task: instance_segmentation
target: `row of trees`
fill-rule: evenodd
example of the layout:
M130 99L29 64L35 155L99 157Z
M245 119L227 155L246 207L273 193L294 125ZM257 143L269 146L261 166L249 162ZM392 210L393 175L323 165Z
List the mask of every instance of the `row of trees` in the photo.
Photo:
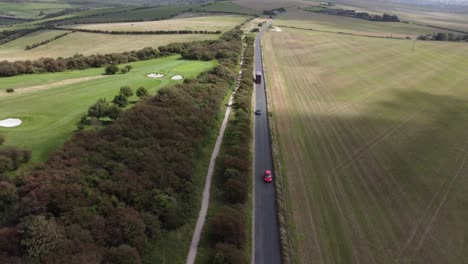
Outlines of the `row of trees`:
M320 13L324 13L330 15L345 16L372 21L383 22L400 22L400 20L398 16L384 13L383 15L378 15L370 14L366 12L360 12L353 10L328 8L325 7L316 9L311 10L307 10L310 11Z
M63 34L58 35L53 38L46 40L43 41L38 43L35 43L31 45L27 45L25 48L25 50L29 50L37 47L40 46L44 45L50 42L66 36L71 33L68 32Z
M222 32L223 31L193 30L167 30L145 31L118 31L96 30L87 29L71 28L66 28L62 27L58 28L57 27L53 27L52 29L59 30L67 30L80 32L91 33L107 34L120 35L149 35L172 34L221 34Z
M67 58L59 58L55 59L51 58L43 58L32 61L17 61L13 62L5 61L0 61L0 77L7 77L22 74L29 74L49 72L61 72L67 70L80 70L90 68L98 68L112 64L120 64L163 57L171 55L173 53L161 52L157 49L147 47L142 49L128 52L118 53L92 55L86 56L78 54Z
M8 31L4 30L5 31L0 31L0 45L1 45L14 40L23 36L31 33L37 31L44 29L43 27L37 27L39 28L28 29L12 30Z
M111 120L116 120L120 116L122 112L122 108L126 107L129 103L129 98L134 95L133 90L128 86L122 86L119 91L119 93L113 98L112 102L108 102L105 98L101 98L89 108L86 115L82 116L78 129L81 130L88 124L99 123L101 118L108 118ZM148 91L142 86L136 90L136 94L140 99L149 95ZM93 122L93 118L97 121L97 122Z
M122 68L121 69L116 65L112 64L108 66L107 66L105 70L105 74L109 75L113 75L119 72L119 71L123 74L127 73L131 71L133 67L130 65L126 65Z
M50 156L46 163L26 173L18 175L14 182L5 177L0 180L0 194L4 200L12 201L13 212L3 216L6 220L0 228L0 259L6 263L34 262L47 263L140 263L142 253L148 241L160 239L160 231L175 229L185 224L196 215L197 201L193 176L195 164L199 161L199 154L210 137L223 99L236 78L235 73L241 46L240 29L227 32L221 39L202 46L210 50L220 45L232 52L233 57L220 59L217 67L200 75L195 79L187 79L176 87L160 89L156 96L139 101L135 106L125 112L113 123L98 131L83 131L78 133L58 151Z
M244 57L244 62L242 69L243 74L237 91L234 96L233 113L234 111L233 119L229 122L223 144L223 160L220 178L219 187L223 191L226 206L219 210L210 222L212 244L215 254L212 263L227 263L236 264L245 262L245 256L242 249L246 247L246 218L248 207L246 203L248 200L248 196L251 179L251 122L252 115L251 110L252 94L253 90L254 38L250 37L246 37L246 47Z
M444 32L440 32L438 33L423 35L418 36L417 40L426 40L445 41L468 41L468 34L463 34L465 35L460 34L448 33Z

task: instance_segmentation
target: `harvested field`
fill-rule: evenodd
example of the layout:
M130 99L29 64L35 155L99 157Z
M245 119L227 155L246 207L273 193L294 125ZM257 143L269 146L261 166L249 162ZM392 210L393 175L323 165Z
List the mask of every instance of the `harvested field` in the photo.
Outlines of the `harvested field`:
M157 21L116 23L94 24L90 24L66 26L68 28L72 28L107 31L154 31L163 30L167 31L172 30L202 30L215 31L219 30L223 32L233 28L247 19L247 16L235 15L207 15L203 16L199 16L183 17L166 20Z
M468 263L468 245L464 242L468 236L468 153L468 91L466 87L468 67L468 44L441 42L417 42L413 53L412 41L359 37L282 28L283 33L269 32L264 37L265 66L278 138L283 176L287 179L291 226L297 263Z
M335 32L340 32L363 35L369 35L383 37L397 37L395 38L415 37L422 34L427 34L439 32L447 32L449 31L422 26L397 22L373 22L361 19L347 17L322 14L301 10L293 10L284 14L280 15L279 19L275 20L275 24L279 26L283 25L296 27Z
M308 4L307 1L295 0L235 0L234 3L240 6L258 10L262 10L276 8L298 6L306 4Z
M56 58L61 56L66 57L72 56L77 53L85 55L98 54L102 54L135 50L150 47L154 48L176 42L187 42L201 40L216 39L220 35L212 34L197 34L179 35L175 34L169 35L116 35L75 32L64 37L30 50L24 52L24 46L38 42L29 35L0 46L0 60L7 60L11 61L18 60L32 60L47 57ZM47 39L54 35L64 34L64 31L58 30L53 31L42 31L38 35L34 35L34 38L41 39ZM45 34L48 36L41 36Z

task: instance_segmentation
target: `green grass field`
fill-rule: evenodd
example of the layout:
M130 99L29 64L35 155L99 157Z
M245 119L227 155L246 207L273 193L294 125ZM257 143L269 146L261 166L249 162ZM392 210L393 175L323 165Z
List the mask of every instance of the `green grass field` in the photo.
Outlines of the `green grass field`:
M301 30L283 29L283 32L267 33L264 40L266 74L278 137L282 174L287 181L291 231L295 250L293 254L297 263L466 263L468 259L468 244L464 242L468 236L468 182L466 177L468 173L468 91L466 87L468 67L468 45L463 43L437 42L417 42L413 53L412 48L413 41L350 36Z
M38 18L42 17L39 15L42 11L44 15L45 14L57 12L68 8L72 8L75 6L70 4L64 3L33 3L35 2L28 3L20 2L22 3L8 2L0 2L0 15L12 16L22 18Z
M199 14L187 13L187 14L179 16L173 19L157 21L138 22L130 23L126 22L118 23L110 23L88 24L65 26L67 28L72 28L96 30L115 31L146 31L169 30L197 30L220 31L225 32L244 22L249 17L240 15L221 15Z
M47 57L55 58L60 57L70 57L77 53L85 55L98 54L103 54L128 51L141 49L145 47L151 47L156 48L171 43L196 41L201 40L216 39L220 36L214 34L166 35L120 35L100 34L76 32L33 49L24 52L24 47L53 37L65 32L61 30L54 31L49 30L30 34L0 46L0 60L7 60L11 61L18 60L32 60Z
M13 128L0 128L0 133L6 137L5 145L11 145L33 150L33 162L44 161L50 151L58 148L71 136L80 118L96 100L103 97L111 100L117 94L120 87L127 84L134 89L144 85L152 94L161 87L181 82L169 80L172 76L180 74L187 78L194 77L199 73L216 65L215 61L208 62L180 60L178 55L170 57L128 64L133 66L132 71L126 74L120 74L94 79L88 78L99 77L105 69L92 69L59 73L39 74L6 78L0 78L0 120L12 117L23 119L23 125ZM164 73L164 77L160 79L153 79L145 76L152 72ZM17 95L7 96L4 89L10 87L15 88ZM75 83L65 84L71 79ZM21 89L27 91L22 93Z

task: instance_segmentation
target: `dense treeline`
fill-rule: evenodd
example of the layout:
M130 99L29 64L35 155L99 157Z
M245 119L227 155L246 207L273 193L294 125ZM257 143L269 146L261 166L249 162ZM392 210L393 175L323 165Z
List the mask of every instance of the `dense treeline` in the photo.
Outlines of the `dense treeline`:
M29 50L46 44L50 42L66 36L71 33L68 32L63 34L58 35L53 38L37 43L35 43L31 45L27 45L25 48L25 50Z
M24 74L29 74L49 72L61 72L67 70L80 70L90 68L98 68L112 64L119 64L164 57L176 53L180 54L186 59L198 60L227 59L232 58L236 51L227 49L228 43L233 34L235 39L239 37L238 35L232 33L228 34L224 34L221 38L222 41L215 40L207 41L200 41L188 43L175 43L160 47L156 49L149 47L135 51L119 53L114 53L102 55L92 55L86 56L77 54L72 57L55 59L51 58L43 58L33 61L17 61L13 62L5 61L0 61L0 77L6 77Z
M31 33L44 29L43 27L37 27L39 28L27 29L16 30L6 31L1 31L0 34L0 45L4 44Z
M233 115L228 125L223 143L223 160L220 178L220 188L224 195L226 206L219 210L210 222L211 238L212 245L215 253L212 263L229 263L234 264L245 263L246 257L243 253L243 248L245 248L247 239L246 230L246 218L249 208L245 205L248 200L248 196L251 182L251 119L252 115L251 110L253 83L254 38L246 37L246 47L244 57L244 63L241 69L243 73L238 90L234 96Z
M201 46L207 49L223 48L232 51L232 57L219 59L219 65L213 69L172 88L161 89L156 96L142 100L136 106L125 112L116 121L100 131L86 131L78 133L44 164L27 173L20 175L12 182L4 176L0 182L1 201L10 201L12 210L0 229L0 259L7 263L140 263L143 249L149 240L157 240L161 231L178 228L194 216L193 207L197 209L193 178L194 167L199 157L200 152L210 137L222 100L235 80L235 73L241 46L241 32L237 29L226 33L218 41L213 41Z
M361 12L353 10L343 9L338 9L322 7L315 7L311 9L304 9L304 10L331 15L351 17L370 21L385 22L400 22L400 20L398 16L389 14L377 15L370 14L366 12Z
M222 32L223 31L193 30L168 30L146 31L118 31L96 30L86 29L72 28L68 28L60 27L62 28L54 27L51 29L58 30L65 30L81 32L90 33L108 34L119 35L148 35L171 34L221 34Z
M444 41L459 41L457 42L464 41L468 41L468 34L463 34L465 35L460 34L448 33L442 32L437 33L418 36L417 40L425 40Z
M263 14L266 15L267 15L271 16L276 15L280 13L286 12L286 9L284 8L278 8L274 9L268 10L263 10Z
M22 74L29 74L49 72L61 72L67 70L80 70L90 68L99 68L111 64L119 64L164 57L172 54L169 53L160 51L160 50L149 47L140 50L120 53L115 53L100 55L92 55L86 56L78 54L67 58L59 58L55 59L51 58L43 58L32 61L17 61L13 62L5 61L0 61L0 77L7 77Z

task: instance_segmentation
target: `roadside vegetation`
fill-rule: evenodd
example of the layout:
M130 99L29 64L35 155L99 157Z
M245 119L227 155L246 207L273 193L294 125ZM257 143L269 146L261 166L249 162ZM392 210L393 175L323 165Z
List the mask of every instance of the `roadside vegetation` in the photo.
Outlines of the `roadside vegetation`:
M253 80L254 36L246 36L245 40L246 44L242 69L243 74L237 91L234 97L230 119L225 134L221 151L217 161L215 178L213 184L209 211L200 246L197 263L249 263L251 254L250 228L251 224L251 175L252 171L251 136L252 113L251 108L253 89Z
M0 258L10 263L22 261L40 261L50 263L67 263L73 261L92 263L111 262L140 263L146 247L166 241L159 241L163 232L179 229L191 221L197 212L198 192L199 186L194 185L193 173L201 152L210 136L223 99L236 79L235 70L239 60L242 32L236 29L224 34L220 40L178 45L181 55L187 59L195 59L200 54L202 59L211 60L216 58L219 62L218 66L174 87L159 90L156 96L146 98L124 113L115 122L98 131L86 131L76 134L62 149L51 155L45 164L21 174L14 181L2 176L3 199L11 202L2 205L3 226L0 230ZM162 262L158 259L152 259L151 263Z

